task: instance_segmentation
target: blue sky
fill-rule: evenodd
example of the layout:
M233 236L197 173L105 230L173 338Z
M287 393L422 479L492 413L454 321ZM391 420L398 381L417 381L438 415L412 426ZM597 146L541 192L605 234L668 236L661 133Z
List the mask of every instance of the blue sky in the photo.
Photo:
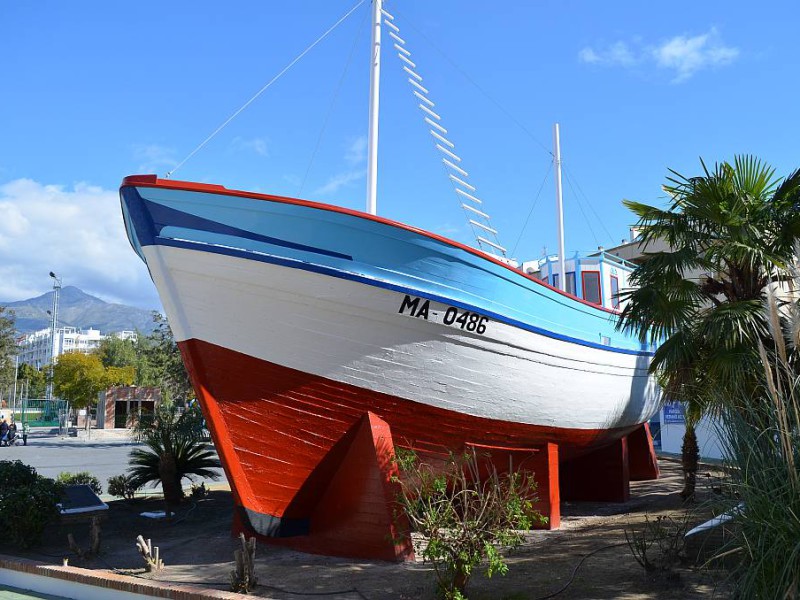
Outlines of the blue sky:
M387 2L440 115L504 243L518 259L531 259L556 250L553 178L550 166L553 122L561 122L567 252L607 247L626 237L633 218L620 204L623 197L662 205L661 186L670 167L687 175L699 174L699 156L711 163L741 154L757 154L784 175L800 166L797 71L800 57L796 36L800 7L790 2L624 2L556 1L493 3L464 0L395 0ZM165 173L186 157L202 140L353 6L358 0L311 0L217 3L202 1L115 3L4 0L0 10L0 302L20 299L48 291L52 269L68 283L107 299L149 308L160 305L145 268L126 244L116 191L124 175L143 172ZM370 3L366 2L179 170L172 177L362 208L364 204ZM470 233L390 44L384 44L378 214L470 243Z

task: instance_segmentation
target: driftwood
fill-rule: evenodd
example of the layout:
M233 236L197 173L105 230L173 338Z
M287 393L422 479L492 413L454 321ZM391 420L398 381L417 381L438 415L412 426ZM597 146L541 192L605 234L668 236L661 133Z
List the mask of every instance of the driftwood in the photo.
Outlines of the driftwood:
M76 542L71 532L67 534L69 549L80 558L85 558L99 555L101 540L100 517L92 517L90 521L89 530L89 549L85 552Z
M157 547L153 548L151 540L149 539L145 541L142 535L138 535L136 542L136 546L146 563L146 568L148 572L157 571L161 570L165 566L159 555L159 548Z
M257 579L254 574L254 564L256 540L254 536L246 540L244 533L240 533L239 537L241 544L241 549L237 549L234 553L236 568L230 574L232 592L247 594L254 589L257 583Z

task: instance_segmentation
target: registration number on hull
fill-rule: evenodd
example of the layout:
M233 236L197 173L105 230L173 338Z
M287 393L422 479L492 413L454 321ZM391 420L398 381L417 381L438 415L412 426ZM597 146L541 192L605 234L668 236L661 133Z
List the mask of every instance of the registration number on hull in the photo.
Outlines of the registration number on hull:
M432 307L430 300L406 295L400 305L398 313L408 316L438 323L479 334L485 334L489 318L473 312L460 309L449 305L444 309Z

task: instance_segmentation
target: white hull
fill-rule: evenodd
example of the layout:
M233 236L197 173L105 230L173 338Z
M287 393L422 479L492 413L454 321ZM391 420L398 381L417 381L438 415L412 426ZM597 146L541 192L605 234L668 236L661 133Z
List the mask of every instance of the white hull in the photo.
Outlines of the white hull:
M398 312L405 297L403 293L314 272L220 254L163 246L148 246L142 249L178 341L201 340L268 362L339 382L462 414L522 424L571 429L602 430L631 427L646 421L657 409L659 391L647 373L647 358L579 345L490 320L482 336L440 323L448 305L431 302L427 320Z

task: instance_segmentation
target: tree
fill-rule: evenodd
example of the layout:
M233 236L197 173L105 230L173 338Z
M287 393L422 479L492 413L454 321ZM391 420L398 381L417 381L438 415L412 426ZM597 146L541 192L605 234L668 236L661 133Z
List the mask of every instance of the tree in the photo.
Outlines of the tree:
M182 360L181 354L165 316L153 311L153 318L156 325L154 332L139 342L140 350L139 366L141 374L138 385L154 385L161 388L163 397L184 404L194 397L193 389Z
M135 438L144 443L145 448L137 448L131 451L130 485L136 488L149 484L155 485L161 483L168 512L183 499L182 480L194 476L218 479L221 465L211 446L203 441L203 417L196 404L184 409L174 402L164 402L151 413L144 414L134 427Z
M46 393L47 377L45 370L39 370L28 364L23 363L19 365L17 378L20 383L24 383L27 387L27 398L44 398Z
M697 469L696 439L693 426L700 415L725 403L735 404L739 399L755 397L761 365L757 347L770 333L762 305L766 287L790 280L789 269L794 260L794 245L800 233L800 169L780 180L773 169L754 157L736 156L733 164L722 162L710 171L701 160L703 175L687 178L672 170L664 188L672 200L666 210L627 200L623 203L637 215L642 247L664 241L669 249L658 252L645 252L646 259L631 275L632 288L621 295L628 301L620 316L617 327L637 334L641 340L660 343L650 367L662 384L666 398L688 403L684 462L685 484L682 494L686 499L694 495L694 474Z
M114 385L130 385L134 378L134 369L130 367L104 367L99 356L95 354L85 354L77 352L62 354L54 368L54 391L57 396L69 402L73 408L82 409L91 406L97 399L100 392Z
M131 366L135 368L137 361L136 341L131 339L123 339L110 335L103 339L96 351L101 360L102 364L106 367L126 367Z
M6 307L0 305L0 398L6 389L13 385L14 381L15 362L14 358L17 353L17 348L15 336L14 315L13 311L8 311Z

